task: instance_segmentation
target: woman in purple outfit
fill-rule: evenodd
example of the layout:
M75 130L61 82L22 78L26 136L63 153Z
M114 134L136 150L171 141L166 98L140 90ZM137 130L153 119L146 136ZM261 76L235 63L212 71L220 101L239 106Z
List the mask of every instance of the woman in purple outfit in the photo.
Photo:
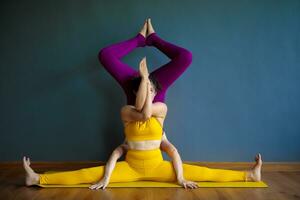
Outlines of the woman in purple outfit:
M104 67L114 78L121 86L126 95L128 105L133 105L137 111L141 111L146 100L145 89L145 83L139 74L148 73L142 70L146 65L146 61L145 57L140 63L140 71L138 71L120 60L120 59L138 47L154 46L171 59L172 60L149 74L149 78L151 81L151 91L156 93L152 103L165 102L165 94L170 85L185 71L192 61L192 53L186 49L170 43L160 38L155 32L151 23L151 19L149 17L145 22L140 32L134 37L125 41L124 41L110 45L101 49L98 56L101 63ZM168 140L164 130L163 135L163 139L160 144L160 149L168 154L168 155L172 160L178 179L179 184L186 188L197 188L197 184L192 181L186 180L182 178L183 170L181 158L175 146ZM151 143L144 142L143 144L135 143L129 143L125 140L123 143L131 148L136 149L140 148L145 149L151 148ZM108 181L101 181L90 188L95 189L104 188L108 185ZM105 171L111 171L113 165L108 163Z
M133 92L134 80L139 78L139 72L120 60L123 57L138 47L154 46L171 59L170 61L159 68L150 73L150 77L155 80L156 80L160 87L160 91L156 95L153 102L165 102L165 95L167 90L174 81L179 78L190 65L192 61L192 53L188 50L170 43L160 38L154 30L150 19L147 19L141 31L134 37L125 41L124 41L110 45L101 49L98 56L100 61L106 70L110 73L123 89L127 98L127 104L134 105L136 96Z

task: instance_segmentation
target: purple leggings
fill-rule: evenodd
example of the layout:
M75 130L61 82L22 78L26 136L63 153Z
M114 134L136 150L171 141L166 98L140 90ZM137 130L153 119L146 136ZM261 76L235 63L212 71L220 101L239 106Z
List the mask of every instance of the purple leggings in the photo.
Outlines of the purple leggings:
M101 49L98 55L99 59L101 63L108 72L113 76L123 89L126 95L127 99L127 104L131 105L135 105L135 96L132 90L132 87L130 83L130 79L139 76L139 72L120 60L123 57L138 47L150 46L154 46L162 52L171 59L171 61L150 73L157 79L157 80L161 85L161 89L156 95L153 102L165 102L165 96L166 92L169 87L175 80L179 78L181 74L185 71L192 61L192 53L186 49L175 45L163 40L155 33L150 34L146 39L139 32L135 37L121 42L110 45Z

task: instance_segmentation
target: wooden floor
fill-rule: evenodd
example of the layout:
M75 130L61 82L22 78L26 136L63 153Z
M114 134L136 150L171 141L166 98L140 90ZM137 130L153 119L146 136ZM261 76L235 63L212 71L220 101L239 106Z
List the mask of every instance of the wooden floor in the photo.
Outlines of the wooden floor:
M210 199L235 200L233 199L265 200L300 199L300 163L289 164L277 163L264 163L263 168L262 178L269 186L269 188L202 188L186 190L183 188L108 188L104 190L91 190L87 188L50 188L44 189L37 187L28 187L24 186L24 174L21 163L0 163L0 200L13 200L26 199L30 200L41 199L62 199L66 200L71 199L105 199L145 199L150 200L169 199L174 200L178 199L182 200L195 199L199 199L203 200ZM86 164L77 162L75 163L33 163L32 166L37 172L42 172L48 170L59 170L64 169L68 170L99 165L99 163L90 163ZM249 163L193 163L196 164L216 168L239 169L247 168L252 165Z

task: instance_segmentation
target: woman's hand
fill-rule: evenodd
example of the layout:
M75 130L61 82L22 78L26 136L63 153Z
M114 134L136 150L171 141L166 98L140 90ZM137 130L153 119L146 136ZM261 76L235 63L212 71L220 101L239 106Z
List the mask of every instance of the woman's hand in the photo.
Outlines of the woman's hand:
M179 184L185 188L185 189L189 188L194 189L194 188L198 188L198 186L196 182L190 181L183 179L179 179L178 181L178 185Z
M147 67L146 61L146 57L144 57L141 61L139 67L139 72L141 77L144 78L148 78L149 74Z
M103 178L97 183L90 186L89 188L94 190L95 188L95 190L101 188L104 190L109 183L109 178L104 178L106 177Z

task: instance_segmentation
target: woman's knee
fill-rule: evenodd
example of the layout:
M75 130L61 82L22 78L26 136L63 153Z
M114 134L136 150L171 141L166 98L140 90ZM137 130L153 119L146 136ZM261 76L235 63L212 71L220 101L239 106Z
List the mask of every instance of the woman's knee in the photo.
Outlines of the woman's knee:
M109 59L110 61L110 59L112 55L112 53L109 47L104 47L106 48L103 48L99 51L98 56L99 61L103 64L105 65L105 64Z
M191 64L193 59L193 55L192 52L186 49L183 49L179 55L177 59L182 63L180 64L182 64L187 67Z

